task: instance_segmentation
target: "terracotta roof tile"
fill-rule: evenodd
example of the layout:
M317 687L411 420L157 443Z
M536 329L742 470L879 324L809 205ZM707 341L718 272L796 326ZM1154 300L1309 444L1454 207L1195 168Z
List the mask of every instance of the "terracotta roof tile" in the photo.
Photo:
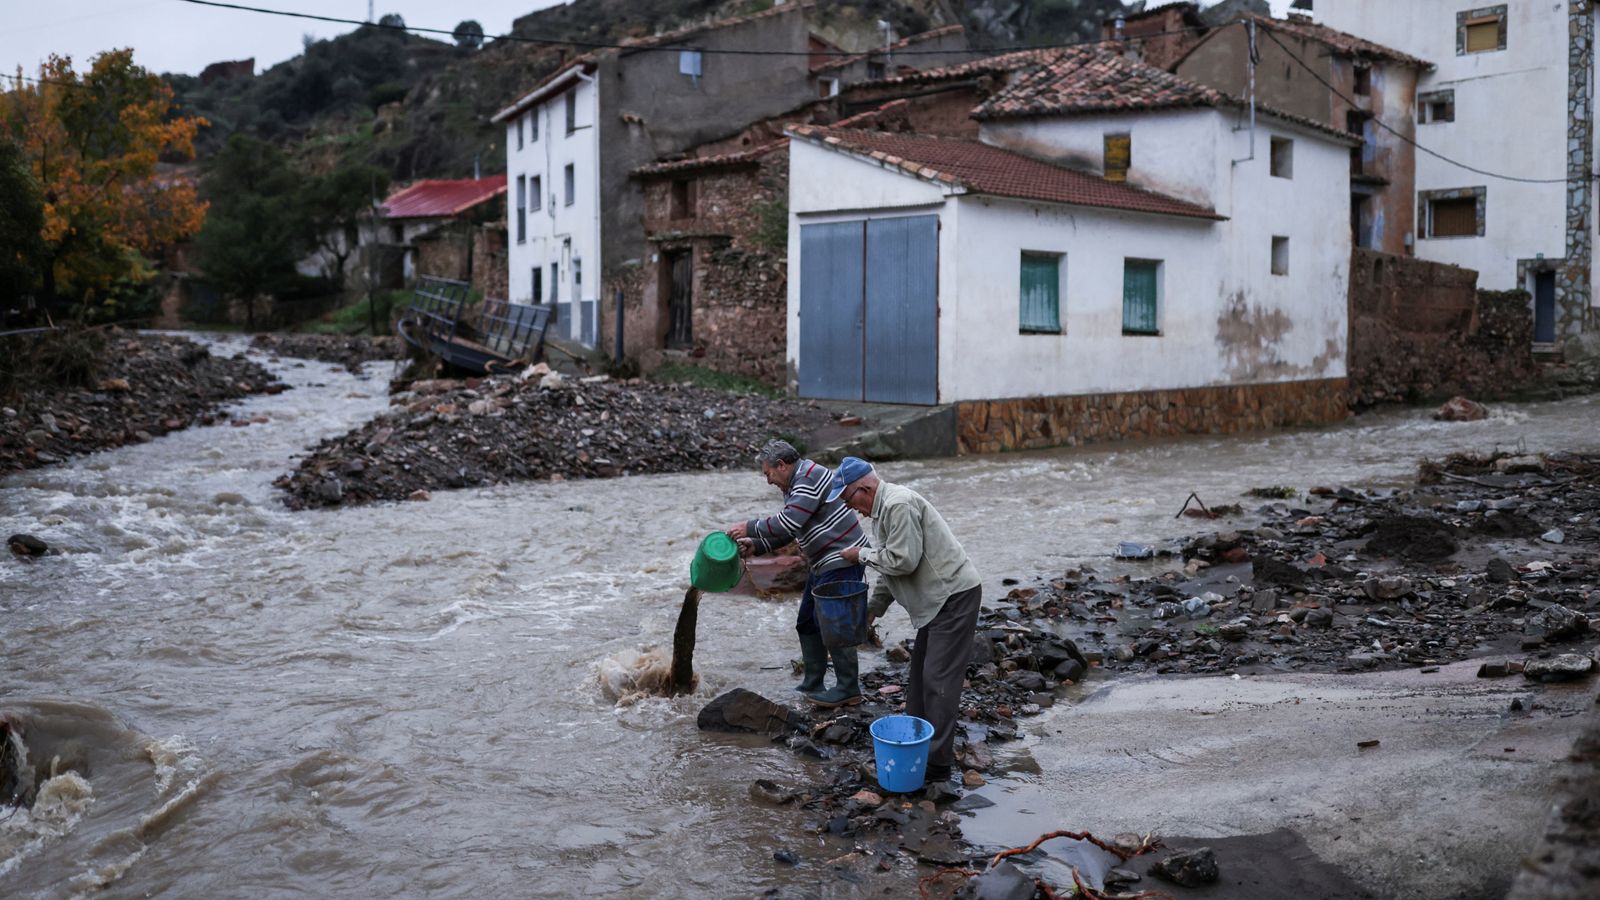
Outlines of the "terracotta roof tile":
M741 151L702 157L693 157L650 164L633 170L633 176L648 178L720 169L725 169L758 164L760 158L787 146L788 140L784 138Z
M390 195L383 204L383 215L388 218L430 218L452 216L506 192L507 180L505 174L475 179L449 180L425 180L416 182Z
M876 85L911 84L963 80L984 75L1008 73L1040 64L1062 53L1060 49L1030 49L1010 52L952 65L932 68L862 83Z
M1192 203L1026 157L1017 153L971 140L939 138L907 134L827 128L820 126L793 126L790 135L873 160L885 166L972 193L1089 207L1213 220L1225 218L1211 210Z
M1189 81L1164 70L1109 50L1086 44L1065 51L1054 58L1018 75L1011 83L974 109L976 119L997 119L1134 110L1222 106L1226 101L1225 95L1215 89Z
M1435 66L1427 61L1365 39L1315 22L1291 19L1283 20L1247 14L1244 18L1258 22L1258 26L1318 42L1344 55L1384 60L1422 69L1431 69Z

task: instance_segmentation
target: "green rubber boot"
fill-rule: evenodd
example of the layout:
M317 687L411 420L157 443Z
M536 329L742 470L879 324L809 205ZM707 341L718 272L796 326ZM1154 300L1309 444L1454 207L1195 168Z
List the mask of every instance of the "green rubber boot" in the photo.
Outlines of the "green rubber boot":
M803 671L803 679L794 689L806 695L822 690L828 663L828 652L823 642L821 635L817 633L807 634L799 634L802 653Z
M836 682L834 687L822 692L807 694L808 698L814 705L825 708L833 708L858 704L864 699L861 693L859 677L859 662L856 648L852 648L828 650L832 660L836 678Z

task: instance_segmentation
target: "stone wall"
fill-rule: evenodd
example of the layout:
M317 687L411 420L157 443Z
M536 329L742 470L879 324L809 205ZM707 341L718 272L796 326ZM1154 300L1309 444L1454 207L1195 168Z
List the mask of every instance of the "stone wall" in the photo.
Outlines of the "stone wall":
M507 229L503 221L479 226L475 232L473 242L472 286L487 298L509 299L509 271Z
M1461 392L1481 398L1508 394L1529 385L1538 375L1531 353L1532 317L1527 293L1522 291L1497 292L1477 291L1474 270L1358 249L1352 255L1350 290L1348 371L1351 407L1359 409L1392 402L1419 402Z
M1339 422L1347 416L1346 383L1343 378L1279 383L966 402L957 404L958 448L962 454L986 453L1193 434L1233 433Z

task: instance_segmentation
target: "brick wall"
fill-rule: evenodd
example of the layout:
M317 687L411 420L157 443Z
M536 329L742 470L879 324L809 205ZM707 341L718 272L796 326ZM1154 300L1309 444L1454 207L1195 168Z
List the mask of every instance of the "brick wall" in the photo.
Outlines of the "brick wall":
M1343 378L1280 383L967 402L957 404L958 447L961 454L986 453L1193 434L1233 433L1338 422L1347 416L1346 384Z
M1532 318L1526 291L1477 292L1475 271L1432 262L1358 249L1352 254L1349 311L1348 370L1351 406L1359 409L1390 402L1418 402L1456 393L1488 398L1506 394L1529 385L1538 375L1531 356Z

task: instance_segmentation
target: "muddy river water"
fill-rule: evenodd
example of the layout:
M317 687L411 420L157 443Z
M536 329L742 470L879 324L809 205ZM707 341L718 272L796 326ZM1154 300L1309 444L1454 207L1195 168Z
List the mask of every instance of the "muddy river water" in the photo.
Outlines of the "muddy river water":
M244 428L199 428L0 481L0 533L34 532L62 552L31 563L0 559L0 711L28 722L31 758L86 762L87 778L56 778L33 811L0 812L0 896L68 896L110 884L113 894L195 896L736 896L785 885L821 885L821 894L850 895L817 867L777 865L773 849L804 846L794 812L756 806L746 793L752 779L800 780L812 764L758 742L702 736L693 725L700 704L734 685L789 699L793 603L707 595L700 608L696 695L616 706L600 691L604 662L670 641L693 547L708 529L774 506L777 497L755 471L533 484L436 494L431 501L307 514L285 511L271 483L306 445L349 428L385 408L383 365L366 381L324 364L274 363L296 390L247 400L238 410L270 420ZM1530 450L1600 447L1595 399L1503 408L1484 423L1435 424L1421 410L1379 413L1333 429L1073 451L889 464L883 472L924 492L941 508L983 572L989 597L1007 576L1029 581L1084 562L1104 566L1116 541L1173 539L1195 527L1172 516L1191 490L1210 504L1238 502L1247 486L1402 482L1422 455L1523 444ZM889 615L890 641L909 633L902 611ZM1060 708L1030 727L1048 735Z

